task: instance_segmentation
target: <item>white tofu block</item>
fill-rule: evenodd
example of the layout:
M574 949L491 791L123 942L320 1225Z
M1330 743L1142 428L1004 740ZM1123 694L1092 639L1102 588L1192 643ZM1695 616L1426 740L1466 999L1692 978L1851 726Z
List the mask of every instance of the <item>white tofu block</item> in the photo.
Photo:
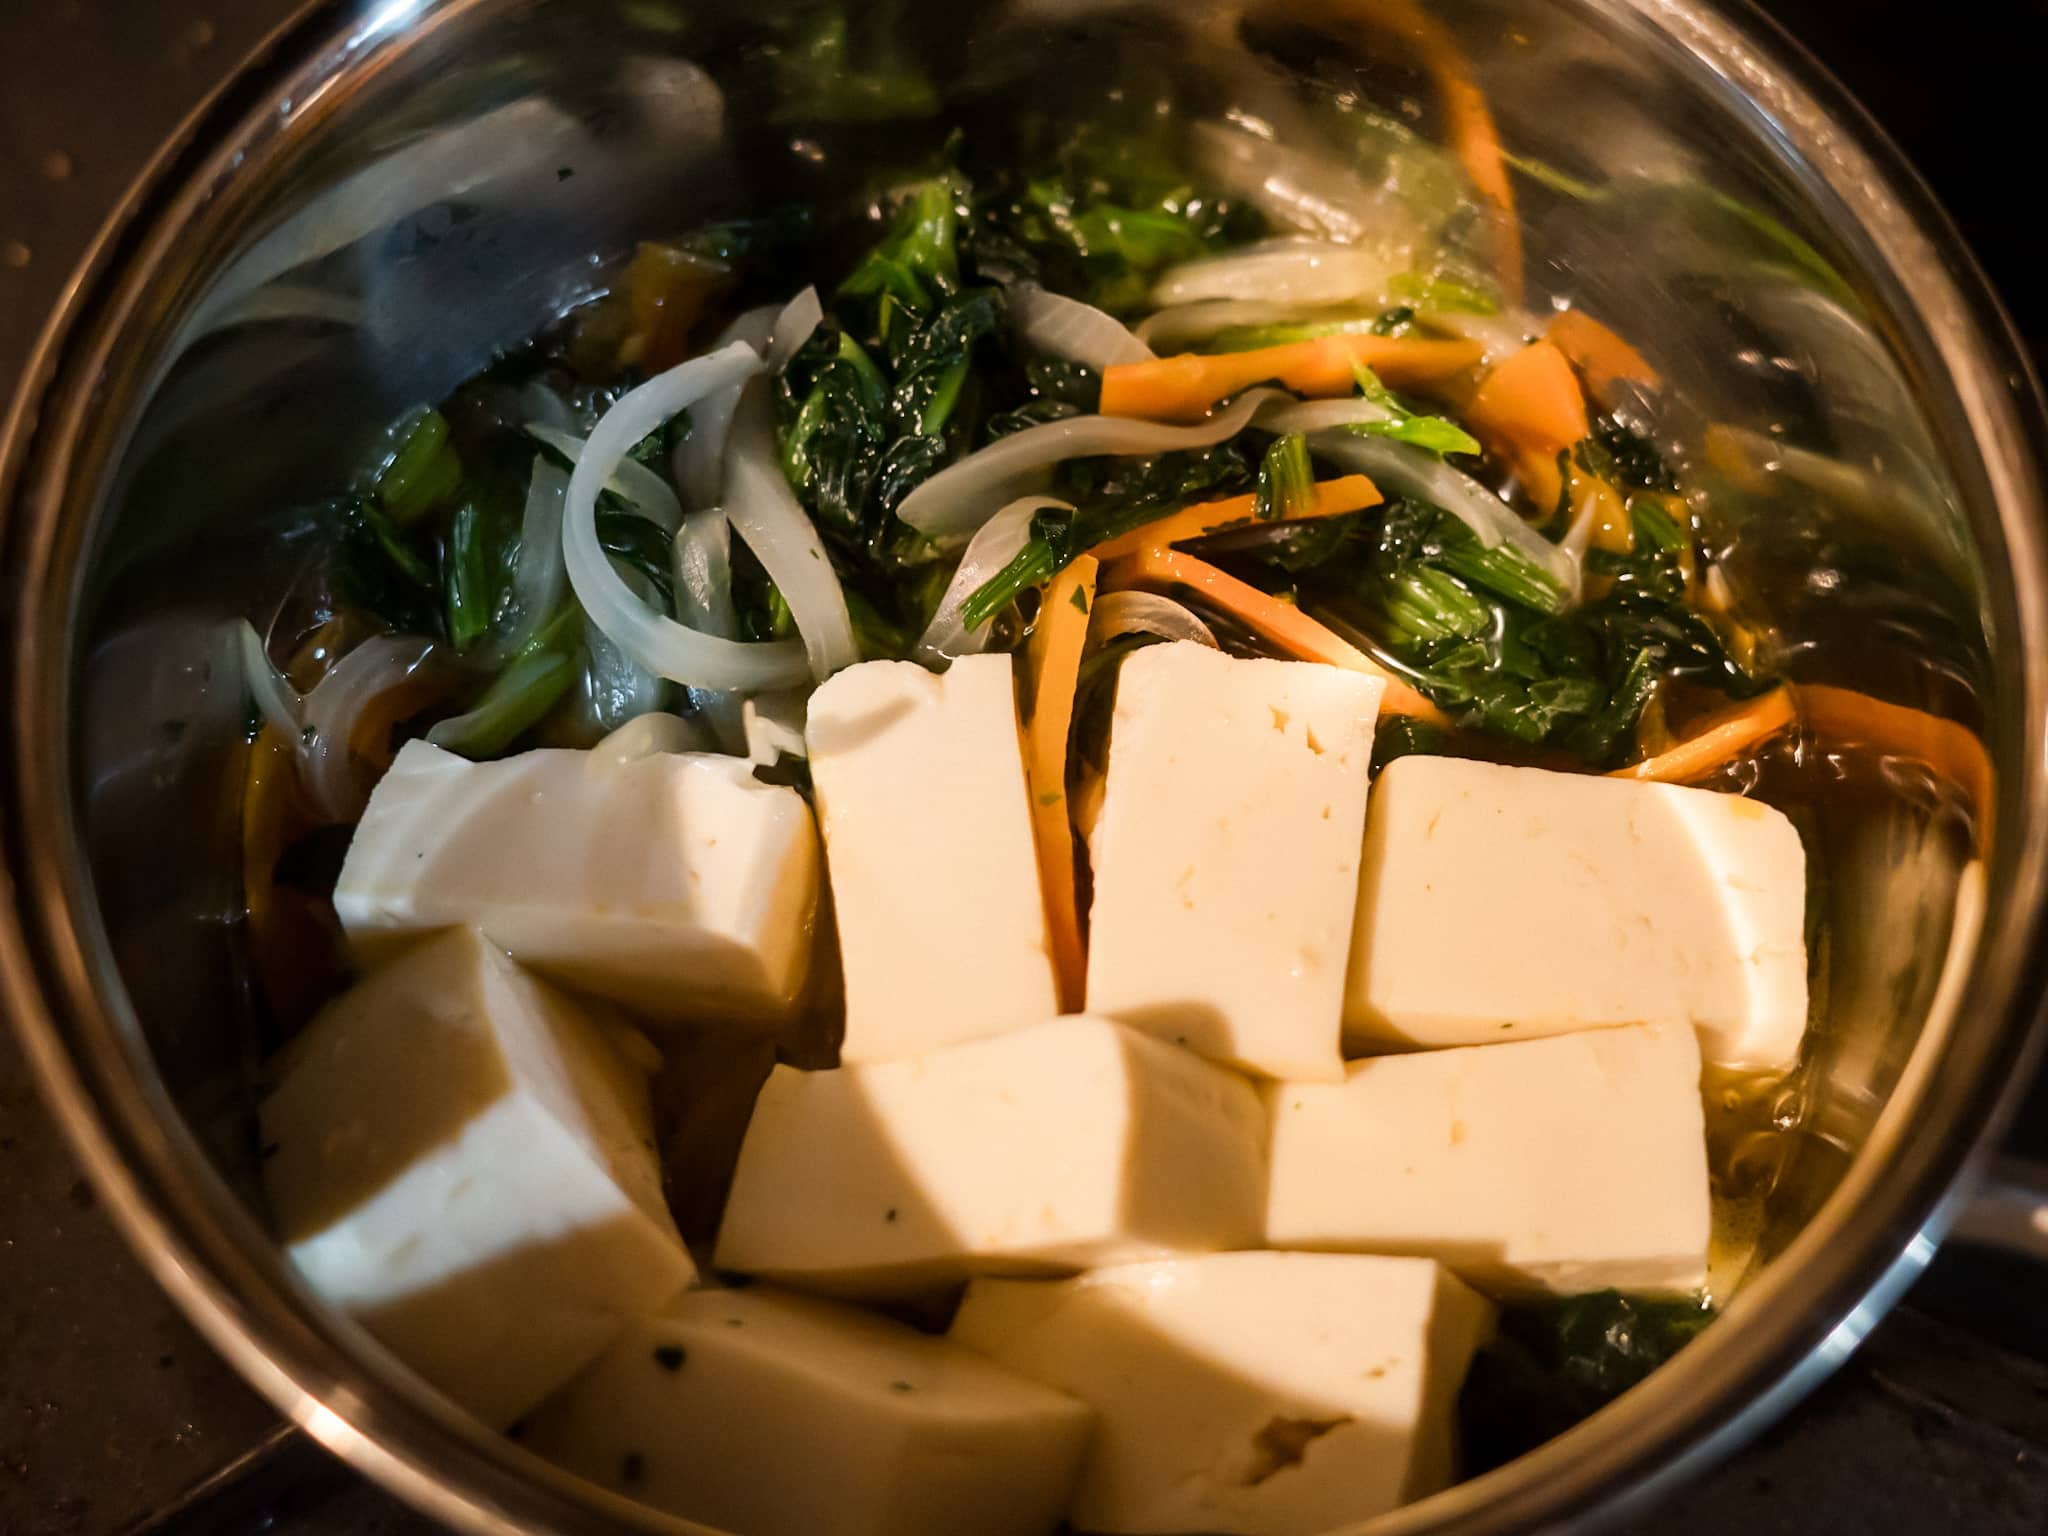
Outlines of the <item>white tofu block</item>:
M1309 1536L1369 1518L1447 1486L1455 1474L1454 1402L1473 1354L1493 1330L1490 1305L1431 1260L1285 1253L1238 1253L1133 1264L1062 1281L976 1280L970 1285L949 1337L1092 1406L1098 1421L1068 1516L1077 1529L1114 1533L1244 1532L1246 1536Z
M1104 797L1091 840L1093 887L1086 1005L1249 1072L1290 1079L1341 1078L1340 1017L1374 722L1383 686L1374 678L1326 665L1233 657L1196 643L1181 642L1144 649L1125 662L1118 681Z
M1265 1180L1263 1112L1251 1084L1192 1055L1107 1021L1075 1015L907 1061L808 1073L779 1066L763 1089L743 1146L715 1252L718 1267L852 1295L906 1294L978 1273L1054 1273L1160 1253L1245 1247L1257 1241Z
M1710 1226L1709 1185L1697 1042L1688 1025L1666 1024L1605 1029L1530 1041L1376 1058L1354 1063L1343 1084L1270 1084L1266 1091L1273 1132L1265 1241L1272 1247L1425 1255L1492 1293L1627 1291L1692 1293L1705 1281Z
M522 962L565 984L619 1001L657 1019L778 1025L794 1015L806 980L818 889L818 845L809 808L795 790L760 783L745 760L712 754L541 749L490 762L472 762L419 740L406 745L374 792L351 845L335 893L336 910L359 956L378 962L426 930L473 924Z
M613 1346L534 1416L523 1434L525 1444L587 1479L692 1521L753 1536L1045 1536L1065 1507L1091 1421L1085 1406L946 1342L844 1306L752 1288L692 1291L626 1331Z
M845 1063L891 1060L1041 1022L1059 1010L1021 754L1010 656L961 657L942 675L907 662L869 662L844 669L816 690L809 704L807 741L839 932L846 992Z
M605 1347L620 1326L692 1283L696 1273L663 1202L643 1072L627 1062L610 1033L559 993L525 974L472 930L461 929L418 946L326 1007L274 1065L274 1085L260 1108L265 1178L278 1231L291 1261L316 1293L357 1319L420 1374L489 1423L502 1426L538 1402Z
M1683 1022L1697 1027L1705 1059L1731 1068L1780 1069L1796 1061L1807 1018L1804 851L1797 831L1781 812L1750 799L1686 787L1415 755L1390 764L1373 787L1344 1014L1348 1044L1359 1051L1490 1043L1637 1022Z

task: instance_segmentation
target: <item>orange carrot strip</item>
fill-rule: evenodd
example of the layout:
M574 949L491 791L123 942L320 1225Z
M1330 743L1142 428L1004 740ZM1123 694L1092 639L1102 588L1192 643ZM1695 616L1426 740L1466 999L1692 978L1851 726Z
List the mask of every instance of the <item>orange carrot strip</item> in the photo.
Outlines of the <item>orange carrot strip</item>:
M1745 754L1797 723L1797 711L1791 688L1782 687L1710 715L1695 732L1664 752L1613 772L1608 776L1680 784L1695 782Z
M1483 351L1478 343L1464 340L1366 335L1329 336L1235 353L1187 354L1109 367L1102 372L1101 414L1169 421L1196 421L1221 401L1254 385L1273 381L1310 398L1350 395L1356 385L1356 365L1370 368L1391 388L1427 389L1475 365Z
M1972 803L1976 815L1980 848L1989 844L1995 805L1996 772L1981 738L1957 722L1850 690L1826 685L1806 684L1798 686L1800 712L1814 737L1828 746L1863 747L1883 754L1916 760L1962 789Z
M1509 175L1496 124L1452 31L1414 0L1365 0L1355 13L1378 30L1407 44L1432 79L1442 114L1446 140L1487 209L1497 274L1509 304L1520 303L1524 279L1521 236Z
M1033 827L1052 954L1062 1010L1070 1013L1082 1008L1084 959L1077 903L1072 825L1066 792L1066 762L1080 663L1097 584L1098 560L1083 553L1049 582L1027 646L1028 674L1032 681L1030 716L1026 731L1027 773Z
M1661 383L1660 375L1642 354L1613 330L1580 310L1567 310L1557 315L1546 329L1545 338L1555 346L1584 374L1588 389L1603 406L1611 407L1615 400L1615 384L1626 380L1654 388Z
M1590 434L1590 425L1578 379L1564 353L1549 341L1539 340L1502 360L1485 375L1466 410L1466 421L1490 449L1514 464L1529 499L1546 513L1556 506L1563 483L1556 464L1558 453L1571 449Z
M1102 585L1105 590L1136 586L1186 586L1280 648L1301 659L1334 665L1383 679L1382 709L1446 727L1449 723L1439 710L1415 689L1310 616L1203 561L1154 544L1119 559L1104 571Z
M1131 555L1148 545L1170 546L1250 523L1256 516L1256 495L1248 494L1189 506L1096 546L1091 553L1105 562ZM1361 475L1350 475L1316 483L1314 505L1282 521L1299 522L1346 514L1377 504L1383 499L1371 480Z

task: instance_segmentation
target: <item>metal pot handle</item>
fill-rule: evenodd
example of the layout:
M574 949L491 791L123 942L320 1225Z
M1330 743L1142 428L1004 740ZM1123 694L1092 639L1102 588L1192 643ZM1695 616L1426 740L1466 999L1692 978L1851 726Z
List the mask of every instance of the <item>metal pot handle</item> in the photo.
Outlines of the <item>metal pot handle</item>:
M1948 1234L1954 1240L1997 1249L2048 1265L2048 1164L2003 1157L1992 1162L1980 1187L1956 1218Z

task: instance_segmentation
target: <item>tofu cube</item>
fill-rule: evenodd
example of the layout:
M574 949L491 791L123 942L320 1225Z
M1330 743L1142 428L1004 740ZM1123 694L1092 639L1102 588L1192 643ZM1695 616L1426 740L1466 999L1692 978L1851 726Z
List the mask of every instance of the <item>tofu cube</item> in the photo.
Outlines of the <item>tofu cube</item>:
M1040 1023L1059 1010L1021 755L1011 659L1007 654L961 657L942 675L905 662L868 662L842 670L816 690L808 707L807 742L840 938L847 1000L842 1061L881 1062Z
M260 1113L265 1179L278 1232L292 1263L316 1293L357 1320L421 1375L490 1424L503 1426L537 1403L605 1347L625 1320L654 1308L694 1281L694 1268L665 1207L652 1139L645 1077L594 1018L517 967L473 930L459 929L424 943L328 1005L281 1057Z
M1782 813L1755 800L1686 787L1414 755L1389 764L1374 787L1367 824L1345 1012L1347 1042L1356 1052L1490 1043L1628 1023L1678 1022L1696 1027L1706 1060L1727 1067L1778 1070L1796 1062L1807 1018L1804 851L1797 831Z
M1257 1241L1265 1181L1263 1111L1249 1082L1109 1020L1072 1016L906 1061L807 1073L779 1066L764 1087L742 1147L716 1250L718 1267L850 1295L906 1295L976 1273L1055 1273L1160 1253L1248 1246Z
M534 1416L522 1436L528 1446L588 1480L705 1526L756 1536L1041 1536L1053 1529L1065 1505L1089 1430L1090 1414L1078 1401L1006 1371L967 1350L844 1306L751 1288L692 1291L634 1326Z
M970 1285L949 1337L1093 1407L1098 1420L1068 1517L1079 1530L1112 1533L1242 1532L1246 1536L1310 1536L1370 1518L1447 1486L1454 1477L1454 1404L1472 1356L1494 1329L1490 1305L1431 1260L1289 1253L1237 1253L1129 1264L1062 1281L976 1280Z
M1140 650L1124 664L1118 683L1104 796L1091 841L1093 888L1087 1006L1248 1072L1289 1079L1341 1078L1340 1017L1375 718L1382 690L1379 680L1326 665L1233 657L1190 641Z
M472 924L522 962L571 987L625 1003L655 1019L780 1026L797 1011L808 970L818 888L818 848L810 810L796 791L757 782L748 762L713 754L656 752L639 755L546 749L475 763L419 740L406 744L374 792L349 850L335 893L336 909L359 957L375 964L427 931Z
M1627 1026L1530 1041L1376 1058L1354 1063L1343 1084L1270 1084L1266 1091L1273 1132L1265 1240L1272 1247L1425 1255L1495 1295L1549 1292L1564 1295L1607 1289L1676 1293L1695 1292L1705 1281L1710 1227L1709 1185L1697 1042L1689 1025Z

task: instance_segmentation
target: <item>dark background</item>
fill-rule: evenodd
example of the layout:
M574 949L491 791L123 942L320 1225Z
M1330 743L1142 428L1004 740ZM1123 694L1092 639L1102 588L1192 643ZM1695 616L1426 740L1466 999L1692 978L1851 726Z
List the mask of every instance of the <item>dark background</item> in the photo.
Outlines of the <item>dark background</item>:
M30 1090L12 1037L0 1029L0 1536L95 1536L116 1531L277 1532L285 1536L422 1536L428 1527L276 1427L275 1418L188 1329L119 1242ZM2048 1291L2039 1271L1950 1250L1848 1367L1753 1449L1673 1499L1647 1524L1665 1536L1831 1532L1953 1532L2032 1536L2048 1531ZM0 398L12 390L34 338L90 237L153 148L293 5L293 0L0 0ZM2048 350L2048 224L2041 211L2048 0L1933 6L1901 0L1778 0L1770 12L1825 60L1908 151L1958 222L2039 358ZM2048 1155L2048 1094L2038 1085L2014 1146ZM180 1500L208 1477L214 1488Z

